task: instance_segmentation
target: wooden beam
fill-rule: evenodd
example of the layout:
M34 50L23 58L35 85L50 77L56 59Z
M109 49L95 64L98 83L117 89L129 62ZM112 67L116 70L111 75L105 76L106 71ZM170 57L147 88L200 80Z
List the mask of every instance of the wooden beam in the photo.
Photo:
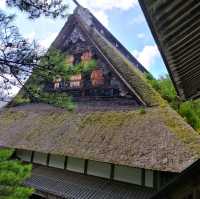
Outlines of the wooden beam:
M77 0L73 0L73 1L77 6L81 6L78 2Z
M88 160L85 160L84 165L84 173L86 176L88 169Z
M46 162L47 168L49 166L50 156L49 152L47 155L47 159Z
M68 157L66 155L64 165L64 169L67 169Z
M115 165L113 164L111 164L110 178L112 181L114 179L114 175Z
M145 169L141 169L141 173L142 171L141 176L141 185L144 186L145 186Z
M34 151L32 151L31 154L31 163L33 163L34 155Z

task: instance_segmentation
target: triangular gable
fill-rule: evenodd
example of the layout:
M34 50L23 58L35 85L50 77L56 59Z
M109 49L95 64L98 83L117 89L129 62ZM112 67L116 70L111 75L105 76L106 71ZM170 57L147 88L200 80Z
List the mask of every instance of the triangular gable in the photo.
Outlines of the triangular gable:
M68 28L67 32L63 39L59 39L64 36L63 32L65 32L66 28L62 31L61 32L57 38L57 41L62 42L59 44L56 42L51 46L62 51L69 56L74 56L75 58L80 60L80 57L86 52L90 52L97 62L97 70L99 69L103 69L105 79L106 79L110 78L108 87L117 87L118 88L120 93L119 97L121 97L127 95L132 95L133 98L140 104L145 105L145 103L129 84L127 84L127 82L118 72L115 68L110 62L104 54L98 47L90 36L85 28L78 21L76 17L77 16L73 16L66 25ZM110 76L112 77L107 77Z
M86 8L78 7L73 15L69 19L52 45L54 47L61 50L66 51L68 48L67 44L69 43L70 34L74 34L72 37L76 43L77 35L79 38L79 40L88 40L91 45L95 50L104 62L106 62L109 67L113 70L118 77L132 93L143 105L147 105L151 106L159 104L160 97L148 84L145 79L143 74L144 70L139 70L142 66L138 64L137 60L134 62L127 58L128 55L118 46L120 44L115 45L112 43L118 41L111 38L111 41L108 40L108 36L105 32L105 26L102 30L103 25L95 25L98 23L93 19L97 20ZM78 29L82 35L77 32Z
M97 70L89 74L90 86L96 86L95 79L92 83L92 76L96 78L103 77L103 88L99 89L94 88L90 89L83 87L83 89L71 89L70 86L81 86L82 82L77 82L77 79L83 82L85 87L85 79L82 75L74 77L75 83L67 82L63 82L59 77L59 84L51 82L47 83L51 87L48 92L60 93L60 91L66 91L62 93L68 93L72 96L89 97L89 101L91 101L90 97L93 96L95 100L100 96L105 99L109 98L110 101L116 105L118 104L122 105L141 106L139 105L148 106L152 106L159 105L164 102L156 91L149 85L144 76L145 70L142 69L142 65L134 58L131 59L125 48L119 48L119 43L109 32L105 34L105 29L87 9L79 7L75 10L74 14L69 17L67 22L49 49L54 48L60 50L68 56L74 56L73 60L80 60L85 53L91 53L97 62ZM23 89L18 96L24 98ZM13 100L14 104L18 104L17 100ZM54 92L54 88L58 89L59 92ZM107 102L105 106L110 106ZM31 84L31 80L27 84ZM64 89L61 85L65 85ZM117 45L115 45L117 41ZM44 89L45 85L43 85Z
M84 36L79 35L78 40L83 42L87 39L94 50L96 50L100 56L115 73L122 83L140 100L146 105L156 107L141 109L133 109L132 106L124 112L116 108L109 110L88 110L86 106L86 111L77 109L73 112L58 108L42 104L33 104L5 109L0 115L0 144L3 146L42 152L46 153L57 154L110 163L135 167L166 171L179 172L190 164L199 157L200 150L199 145L200 141L199 134L192 129L176 112L172 110L147 82L139 69L115 46L100 32L91 23L75 13L70 17L68 22L62 30L52 46L65 51L64 42L68 42L66 38L68 38L77 31ZM76 49L76 44L71 46ZM74 38L75 44L77 38Z

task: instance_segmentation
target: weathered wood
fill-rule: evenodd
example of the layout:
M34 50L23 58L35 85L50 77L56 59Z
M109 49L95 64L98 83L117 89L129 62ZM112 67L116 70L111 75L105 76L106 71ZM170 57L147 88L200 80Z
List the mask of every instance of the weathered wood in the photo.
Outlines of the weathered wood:
M198 79L200 78L199 74L200 68L200 61L199 57L200 53L199 49L200 43L200 11L199 13L200 6L200 2L195 0L187 0L189 1L179 0L174 1L166 0L158 0L154 1L144 0L139 0L153 35L157 43L164 60L177 91L180 96L184 99L191 99L195 98L199 96L200 85ZM189 84L191 88L187 88Z

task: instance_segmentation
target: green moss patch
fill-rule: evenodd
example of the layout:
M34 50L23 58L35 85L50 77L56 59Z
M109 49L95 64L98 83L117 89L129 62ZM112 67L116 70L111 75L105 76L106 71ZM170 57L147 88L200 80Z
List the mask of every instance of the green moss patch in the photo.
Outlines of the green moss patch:
M142 111L139 109L131 111L106 111L104 112L98 111L83 113L71 112L64 109L54 107L43 104L29 104L31 105L21 106L14 108L10 108L0 114L0 138L6 146L12 146L16 148L20 148L48 153L66 155L99 161L103 161L130 166L141 167L171 171L178 171L183 168L187 163L192 161L200 155L200 136L174 111L169 107L161 108L163 107L146 108ZM167 163L163 163L162 158L167 156L170 160L176 158L180 165L174 164L175 160ZM152 163L152 156L154 161Z
M198 153L199 156L200 154L200 137L199 133L194 130L185 122L181 116L180 116L173 110L169 107L161 111L164 119L164 121L166 124L176 136L178 138L187 145L196 153Z
M9 111L5 111L5 112L1 117L0 122L0 126L8 126L14 122L18 120L24 119L26 117L26 113L22 111L21 111L7 110Z
M136 66L135 66L131 63L116 49L101 36L98 32L94 31L93 32L93 38L101 49L105 55L105 56L109 58L110 61L116 69L120 74L123 77L142 99L147 105L151 106L158 105L165 106L166 103L147 81L144 75L138 70Z

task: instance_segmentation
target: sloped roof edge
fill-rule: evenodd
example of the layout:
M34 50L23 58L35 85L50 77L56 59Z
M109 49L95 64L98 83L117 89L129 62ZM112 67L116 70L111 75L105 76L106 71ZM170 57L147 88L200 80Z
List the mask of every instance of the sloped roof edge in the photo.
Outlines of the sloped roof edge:
M168 0L139 0L140 4L149 26L153 36L157 44L174 85L179 96L183 99L194 99L199 98L200 94L200 77L199 62L200 64L199 53L200 40L199 33L199 22L200 24L199 16L200 2L196 1L190 1L178 0L174 1Z
M115 70L121 78L123 78L127 85L132 91L135 95L139 97L144 104L150 106L165 104L164 100L160 97L160 96L149 84L145 78L143 73L134 66L132 62L131 62L114 46L107 40L94 28L89 26L79 17L76 18L78 18L78 22L84 30L89 36L89 37L100 51L107 60Z
M70 112L60 108L56 108L45 104L31 104L29 105L9 108L0 113L0 145L7 147L37 151L47 153L70 156L122 165L163 171L180 172L192 163L198 159L200 152L200 136L174 111L170 107L162 108L157 107L145 109L145 113L141 113L140 110L118 111L96 111L80 113L78 112Z

